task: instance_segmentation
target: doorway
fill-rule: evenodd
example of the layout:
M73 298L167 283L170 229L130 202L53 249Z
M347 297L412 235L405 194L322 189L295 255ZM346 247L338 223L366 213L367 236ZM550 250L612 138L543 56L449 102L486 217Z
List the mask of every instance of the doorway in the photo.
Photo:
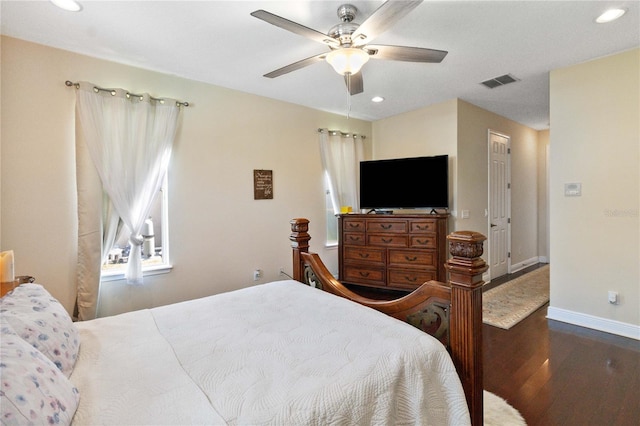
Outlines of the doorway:
M511 267L510 250L511 241L510 234L510 211L511 203L510 180L510 137L506 135L489 130L488 138L489 166L489 196L488 205L489 233L488 237L489 278L494 279L510 272Z

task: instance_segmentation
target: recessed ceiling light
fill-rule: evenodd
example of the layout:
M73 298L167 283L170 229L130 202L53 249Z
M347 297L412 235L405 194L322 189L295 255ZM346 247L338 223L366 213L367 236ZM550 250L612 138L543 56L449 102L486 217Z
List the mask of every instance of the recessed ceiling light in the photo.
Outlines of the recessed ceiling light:
M598 17L595 21L598 23L607 23L615 20L621 17L625 14L627 10L626 9L614 8L615 9L610 9L606 11Z
M77 1L73 0L50 0L51 3L60 8L69 11L76 12L81 11L82 7Z
M372 102L379 103L384 101L384 98L380 96L376 96L371 99Z

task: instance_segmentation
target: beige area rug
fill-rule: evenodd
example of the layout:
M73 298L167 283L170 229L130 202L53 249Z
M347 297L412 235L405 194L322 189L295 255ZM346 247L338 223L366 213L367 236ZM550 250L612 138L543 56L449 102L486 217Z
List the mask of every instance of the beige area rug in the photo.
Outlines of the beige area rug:
M483 322L503 329L508 329L512 327L549 301L549 264L483 293Z
M484 391L483 396L483 408L484 426L526 426L526 422L518 411L507 403L505 400L487 391Z

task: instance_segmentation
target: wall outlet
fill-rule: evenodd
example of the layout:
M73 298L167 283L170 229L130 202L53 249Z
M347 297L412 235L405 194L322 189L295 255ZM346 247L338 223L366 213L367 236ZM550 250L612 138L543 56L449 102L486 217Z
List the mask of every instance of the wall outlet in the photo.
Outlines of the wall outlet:
M618 292L614 291L609 291L608 294L608 300L610 304L616 304L616 306L619 302L619 297Z
M253 279L254 281L258 281L261 277L262 278L263 273L261 269L257 269L253 271Z

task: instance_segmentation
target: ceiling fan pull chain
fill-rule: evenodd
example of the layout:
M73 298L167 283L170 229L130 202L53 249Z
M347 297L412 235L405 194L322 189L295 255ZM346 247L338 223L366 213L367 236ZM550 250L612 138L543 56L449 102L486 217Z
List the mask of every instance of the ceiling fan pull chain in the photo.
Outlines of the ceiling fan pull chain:
M350 117L351 105L351 73L346 73L347 91L347 119L351 118Z

